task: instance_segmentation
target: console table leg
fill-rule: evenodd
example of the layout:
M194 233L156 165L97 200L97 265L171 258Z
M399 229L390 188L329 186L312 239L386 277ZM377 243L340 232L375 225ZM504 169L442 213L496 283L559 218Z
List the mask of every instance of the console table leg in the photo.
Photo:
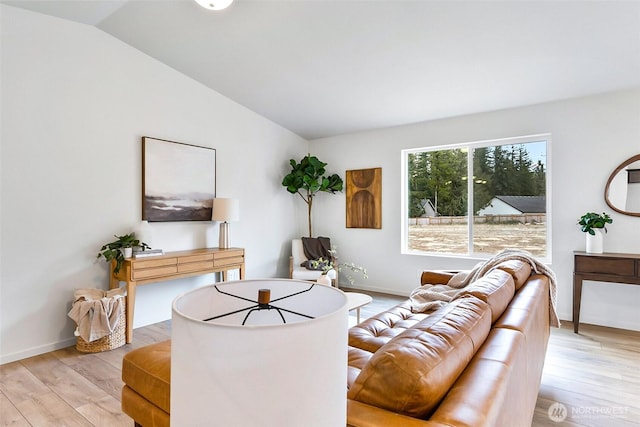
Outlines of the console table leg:
M127 291L126 300L126 343L131 343L133 335L133 329L134 309L135 305L136 283L129 281L126 284Z
M574 274L574 281L573 304L573 317L574 333L578 333L579 325L580 312L581 300L581 296L583 280L581 276Z

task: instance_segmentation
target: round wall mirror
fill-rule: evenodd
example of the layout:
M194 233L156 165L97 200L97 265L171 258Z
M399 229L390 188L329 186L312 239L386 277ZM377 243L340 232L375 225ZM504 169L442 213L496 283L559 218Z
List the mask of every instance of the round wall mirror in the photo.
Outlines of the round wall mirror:
M616 168L610 176L605 187L605 200L608 206L617 212L627 215L636 216L640 217L640 154L628 159Z

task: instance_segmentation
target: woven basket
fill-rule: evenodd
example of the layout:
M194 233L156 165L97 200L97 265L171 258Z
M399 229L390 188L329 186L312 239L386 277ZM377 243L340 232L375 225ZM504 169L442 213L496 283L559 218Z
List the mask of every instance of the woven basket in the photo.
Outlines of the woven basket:
M85 341L82 337L78 336L77 339L76 348L79 352L86 353L96 353L111 350L120 347L125 344L126 338L125 334L126 328L126 309L125 311L124 303L119 316L118 325L114 331L108 335L97 340L89 342Z

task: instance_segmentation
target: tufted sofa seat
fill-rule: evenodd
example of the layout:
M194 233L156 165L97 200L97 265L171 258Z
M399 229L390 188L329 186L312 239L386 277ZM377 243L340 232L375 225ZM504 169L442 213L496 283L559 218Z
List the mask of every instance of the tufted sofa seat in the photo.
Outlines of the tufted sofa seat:
M521 261L506 261L484 276L467 286L452 302L430 313L412 313L408 300L351 328L349 334L348 389L348 425L356 427L373 426L529 426L533 417L549 335L549 279L545 276L532 274L530 265ZM454 276L452 272L424 272L420 283L445 284Z

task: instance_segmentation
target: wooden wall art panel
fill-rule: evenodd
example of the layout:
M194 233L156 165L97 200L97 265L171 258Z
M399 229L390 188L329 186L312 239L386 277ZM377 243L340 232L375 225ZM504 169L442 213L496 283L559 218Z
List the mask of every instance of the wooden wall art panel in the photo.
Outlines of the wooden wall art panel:
M381 182L382 168L370 168L372 169L346 170L346 228L366 228L381 229L382 224L381 217Z

